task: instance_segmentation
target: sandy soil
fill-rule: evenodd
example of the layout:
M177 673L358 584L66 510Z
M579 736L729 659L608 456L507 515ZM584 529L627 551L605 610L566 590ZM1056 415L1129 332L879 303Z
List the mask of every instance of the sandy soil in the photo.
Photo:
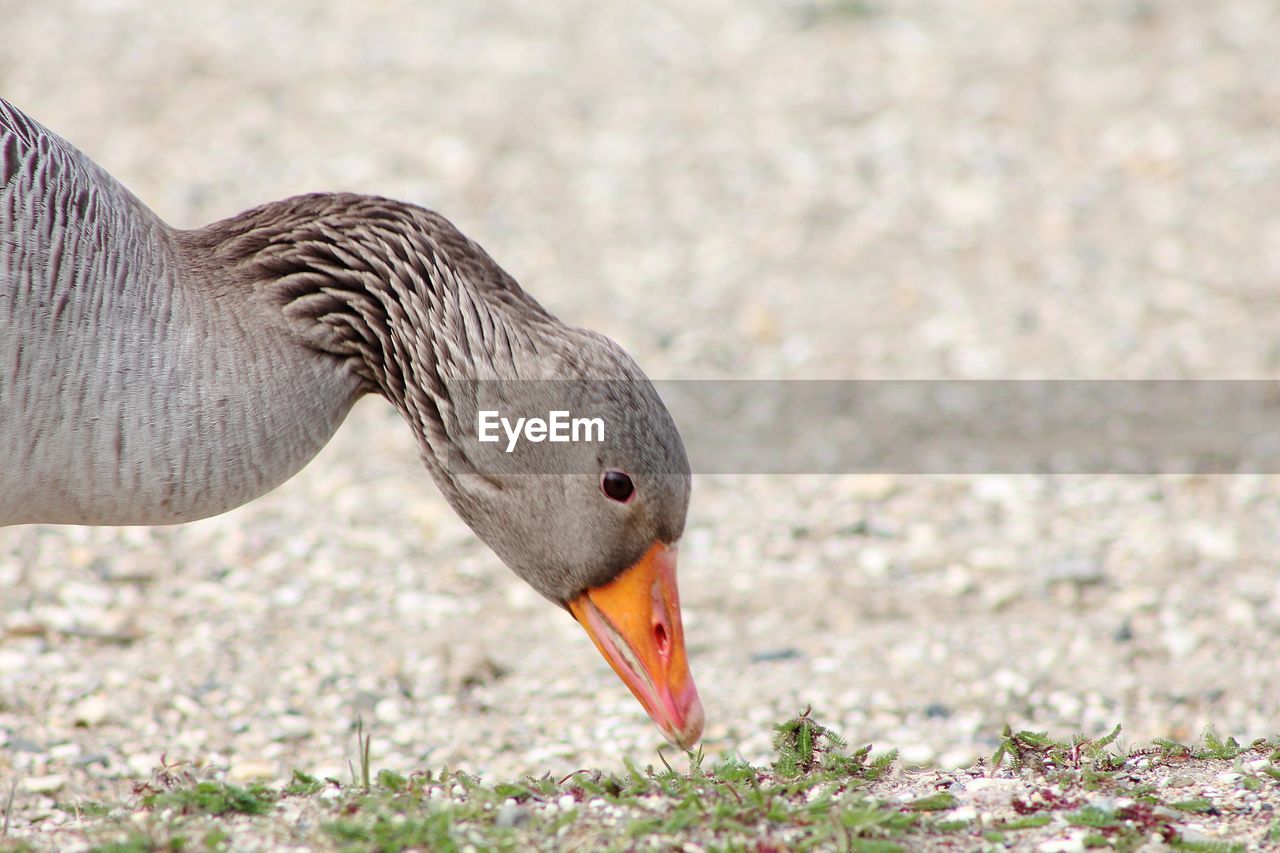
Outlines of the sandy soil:
M1279 12L1270 0L983 3L709 0L695 4L327 2L298 8L256 2L1 1L0 92L94 156L172 223L190 227L293 192L337 188L392 195L442 210L560 316L614 335L655 377L1273 378L1280 369L1280 66L1273 59ZM492 775L621 766L623 755L650 756L660 737L575 624L524 587L455 519L418 465L409 431L384 404L368 400L309 469L271 495L222 517L169 529L5 528L0 537L0 778L20 777L15 821L147 774L162 754L226 769L233 780L277 779L296 766L325 775L344 770L357 715L373 728L375 764L398 769L452 763ZM992 750L1002 726L1100 734L1121 721L1130 740L1197 737L1206 725L1246 741L1280 732L1280 481L1278 477L916 477L888 476L699 476L682 558L686 628L708 718L707 748L766 757L770 726L805 705L852 738L900 748L907 762L959 767Z

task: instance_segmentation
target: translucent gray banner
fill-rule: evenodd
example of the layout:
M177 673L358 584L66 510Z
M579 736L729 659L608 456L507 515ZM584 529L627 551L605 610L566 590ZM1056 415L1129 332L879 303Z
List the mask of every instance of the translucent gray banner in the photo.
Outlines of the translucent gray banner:
M925 474L1044 473L1215 474L1280 472L1280 380L971 381L895 380L826 381L670 380L653 383L683 436L691 470L700 473L874 473ZM651 398L640 383L551 381L531 382L490 381L452 390L451 431L472 467L486 473L569 473L593 469L599 455L622 436L661 438L663 419L642 401ZM657 453L653 473L680 474L683 460ZM511 430L520 417L549 421L545 431ZM489 435L480 439L482 417ZM604 438L595 442L597 425Z

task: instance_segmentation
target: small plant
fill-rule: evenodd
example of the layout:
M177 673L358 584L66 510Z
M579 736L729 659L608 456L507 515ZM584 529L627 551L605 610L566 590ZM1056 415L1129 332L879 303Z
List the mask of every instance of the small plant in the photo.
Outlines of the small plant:
M360 773L357 779L355 768L350 760L347 761L351 773L353 785L359 783L364 791L368 792L370 788L371 771L370 762L371 736L364 733L362 717L358 717L356 729L357 739L357 754L360 765Z
M151 809L173 809L182 814L202 814L218 816L232 813L251 815L268 814L273 808L276 795L268 786L254 783L247 788L220 782L204 781L196 783L193 787L177 787L171 790L148 794L142 798L143 805Z
M206 850L213 851L218 851L223 849L229 844L230 836L220 827L216 826L204 835L203 844Z
M57 803L54 808L79 818L105 816L112 811L112 807L106 804L88 801L78 801L71 803Z
M1243 752L1248 751L1250 747L1242 747L1234 737L1228 737L1226 741L1221 741L1212 729L1207 729L1204 734L1205 748L1195 751L1194 756L1199 759L1211 759L1232 760Z
M1161 758L1166 759L1181 759L1193 757L1193 751L1188 747L1182 744L1163 738L1157 738L1152 742L1159 748Z
M912 811L942 811L955 808L957 804L955 796L947 792L939 792L914 800L907 804L906 808Z
M290 781L284 790L285 795L308 796L316 793L325 787L325 783L302 771L295 769Z
M377 775L376 781L379 788L391 792L400 792L404 790L408 784L408 780L399 774L389 770L381 770Z
M776 726L773 744L776 756L772 766L775 773L781 778L790 779L809 774L824 773L834 777L853 776L869 779L878 778L897 758L896 750L867 764L872 746L868 745L850 754L846 752L848 743L831 729L822 725L811 717L811 709L807 708L786 723Z
M1246 849L1245 845L1226 841L1201 841L1197 840L1191 841L1178 838L1169 843L1171 847L1176 850L1192 851L1194 853L1245 853Z
M821 754L832 748L844 749L848 744L829 729L821 725L810 717L811 708L806 708L802 713L787 722L775 727L774 747L777 757L773 765L775 772L785 778L793 778L802 774L809 773L819 768Z
M1074 826L1085 827L1095 829L1118 827L1122 823L1112 812L1093 806L1086 806L1075 812L1066 816L1067 822Z
M1036 828L1047 825L1053 821L1052 817L1047 814L1034 814L1005 821L999 824L997 828L1004 831L1015 831Z
M1038 769L1044 768L1045 758L1054 748L1063 746L1048 737L1047 733L1024 731L1013 733L1010 726L1006 725L1002 733L1002 740L992 759L992 764L996 767L1000 767L1007 756L1017 769L1029 763Z
M7 836L9 832L12 810L19 780L16 774L11 783L6 800L3 817L3 824L0 830L0 836Z

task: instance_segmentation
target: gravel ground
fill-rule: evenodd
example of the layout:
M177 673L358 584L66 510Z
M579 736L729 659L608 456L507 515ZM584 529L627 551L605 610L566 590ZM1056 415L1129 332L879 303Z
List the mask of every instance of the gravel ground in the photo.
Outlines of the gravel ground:
M86 150L174 224L192 227L268 199L321 188L377 192L441 209L559 315L617 337L655 377L1275 378L1280 366L1280 67L1273 58L1280 12L1271 0L887 2L720 0L676 4L328 2L307 4L1 0L0 93ZM374 765L402 770L453 763L490 776L620 767L624 755L650 756L660 737L575 624L518 582L453 516L418 465L409 431L381 401L367 400L311 467L272 494L230 514L177 528L20 527L0 531L0 779L21 778L13 808L17 831L57 801L125 791L164 755L226 770L230 780L281 779L292 768L344 776L357 715L373 730ZM707 749L767 758L771 725L806 705L853 739L900 748L907 763L962 767L994 748L1002 726L1099 735L1122 721L1128 739L1195 739L1207 725L1246 741L1280 732L1280 477L924 477L866 476L698 476L681 564L691 658L707 711Z

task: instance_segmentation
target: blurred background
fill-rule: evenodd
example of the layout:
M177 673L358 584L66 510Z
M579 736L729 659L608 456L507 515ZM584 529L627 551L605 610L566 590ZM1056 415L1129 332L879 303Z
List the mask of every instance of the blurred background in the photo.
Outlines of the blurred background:
M95 158L172 224L190 228L294 192L348 190L393 196L442 211L560 317L613 335L656 378L1272 378L1280 372L1280 9L1270 0L1076 0L941 2L922 0L702 0L684 3L165 2L132 0L1 0L0 94ZM410 432L381 400L365 400L313 465L276 492L228 515L177 528L6 528L0 537L0 769L62 779L60 797L148 773L162 755L223 769L236 781L282 778L293 768L345 778L357 716L373 731L373 765L403 770L448 763L485 774L552 773L652 759L661 738L573 621L520 584L454 517L419 465ZM1196 738L1207 725L1242 739L1280 732L1280 479L1273 477L698 476L680 576L692 663L708 713L707 750L767 757L772 724L805 706L854 741L899 748L908 763L964 765L991 753L1004 723L1066 735L1125 725L1126 739Z

